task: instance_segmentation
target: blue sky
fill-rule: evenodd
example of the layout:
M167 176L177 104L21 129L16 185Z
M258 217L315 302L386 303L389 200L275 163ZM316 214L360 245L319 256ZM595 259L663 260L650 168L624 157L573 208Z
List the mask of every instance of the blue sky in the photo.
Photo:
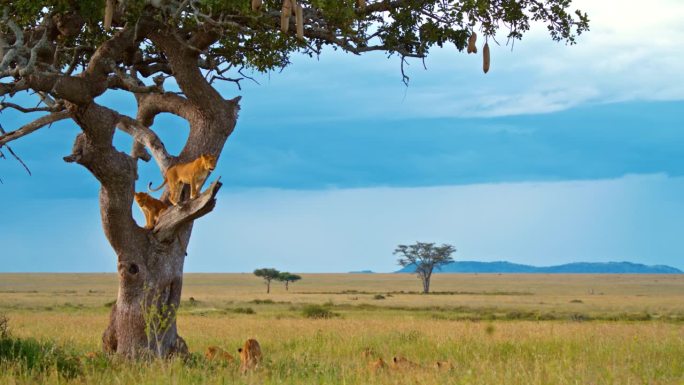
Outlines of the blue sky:
M299 57L283 72L257 76L261 85L246 82L241 93L230 85L220 86L224 96L243 95L239 124L226 145L215 174L225 183L215 212L197 222L185 271L246 271L267 266L301 272L397 269L391 252L397 244L419 240L453 243L458 249L457 260L504 260L541 265L578 261L628 261L684 267L684 247L680 239L684 229L684 87L683 83L684 2L655 0L645 9L635 1L575 2L591 16L592 28L574 47L553 43L539 26L513 48L493 45L491 72L482 75L480 57L458 53L452 46L432 52L424 71L420 62L412 62L407 73L412 77L408 89L402 85L398 61L379 54L357 57L329 51L318 59ZM0 199L4 202L0 224L0 271L114 271L116 260L100 229L96 181L83 168L60 161L69 152L77 129L64 121L11 144L35 173L30 178L14 160L0 160ZM185 122L165 115L153 126L173 153L179 150L188 131ZM133 115L133 98L111 92L100 99L102 103ZM143 164L138 189L162 180L155 164ZM0 120L6 130L15 128L30 118L5 111ZM127 152L131 141L117 134L117 146Z

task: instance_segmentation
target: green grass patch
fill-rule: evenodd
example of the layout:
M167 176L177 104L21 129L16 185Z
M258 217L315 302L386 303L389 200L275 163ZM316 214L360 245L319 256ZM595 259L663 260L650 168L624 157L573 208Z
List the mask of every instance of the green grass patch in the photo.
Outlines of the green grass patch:
M314 319L326 319L333 318L339 316L339 314L332 311L326 306L316 305L306 305L302 310L302 315L307 318Z
M0 314L0 339L4 339L9 338L9 321L7 317L3 314Z
M238 308L229 309L229 311L240 314L256 314L256 312L250 307L236 307Z
M67 378L73 378L81 374L81 368L78 356L68 353L51 342L43 342L31 338L25 339L12 338L8 336L0 339L0 366L18 366L23 368L28 371L46 372L55 369L60 376Z

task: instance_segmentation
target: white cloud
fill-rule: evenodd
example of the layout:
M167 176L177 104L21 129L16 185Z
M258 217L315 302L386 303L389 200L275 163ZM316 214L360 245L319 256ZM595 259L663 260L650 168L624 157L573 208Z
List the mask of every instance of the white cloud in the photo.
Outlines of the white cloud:
M597 92L588 99L598 103L631 100L684 100L684 85L678 81L684 68L684 52L681 48L681 42L684 37L684 2L664 0L649 1L648 5L635 0L621 1L617 0L601 1L576 0L572 3L589 14L591 30L581 36L576 46L549 43L545 31L537 25L528 38L517 44L513 56L506 55L499 69L509 75L527 69L535 74L534 84L543 84L548 88L568 90L573 94L589 86ZM582 100L581 92L574 98ZM506 67L512 64L512 71Z

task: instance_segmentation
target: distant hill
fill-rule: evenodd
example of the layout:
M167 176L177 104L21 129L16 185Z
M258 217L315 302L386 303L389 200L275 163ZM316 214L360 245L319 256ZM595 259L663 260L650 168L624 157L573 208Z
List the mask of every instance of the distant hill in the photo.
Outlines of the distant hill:
M362 270L360 271L351 271L348 273L353 274L373 274L374 272L370 270Z
M435 273L535 273L578 274L682 274L683 272L676 268L664 265L656 265L650 266L641 264L626 262L591 263L585 262L572 263L554 266L540 267L513 263L505 261L488 262L466 261L456 261L442 267L441 270L435 270ZM415 267L409 265L395 273L411 273L415 271Z

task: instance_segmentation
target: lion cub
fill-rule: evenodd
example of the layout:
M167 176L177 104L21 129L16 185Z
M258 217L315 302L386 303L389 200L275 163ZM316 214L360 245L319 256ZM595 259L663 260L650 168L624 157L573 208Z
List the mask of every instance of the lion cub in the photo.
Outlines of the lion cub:
M209 346L205 352L205 359L212 361L220 361L231 362L235 359L232 355L221 348L217 346Z
M148 191L158 191L166 184L169 189L169 200L174 206L178 205L184 184L189 184L191 189L190 199L193 199L197 197L203 184L216 165L217 157L210 154L204 154L192 161L187 163L177 164L168 168L164 175L164 181L157 189L152 189L151 181L148 186Z
M142 192L136 192L135 195L135 200L138 204L140 206L141 210L145 216L146 222L145 229L152 229L155 225L160 215L169 205L166 203L156 199L150 195L146 193Z
M261 360L262 355L259 343L254 339L249 339L245 342L243 347L238 349L240 356L241 365L240 368L241 373L245 373L249 370L256 368Z

